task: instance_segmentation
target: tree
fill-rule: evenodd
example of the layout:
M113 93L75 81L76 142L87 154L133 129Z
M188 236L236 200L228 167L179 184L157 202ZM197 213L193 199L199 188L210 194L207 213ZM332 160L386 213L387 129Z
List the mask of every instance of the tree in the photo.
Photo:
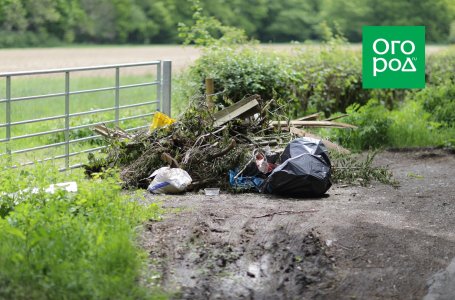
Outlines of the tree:
M426 26L426 35L427 41L438 42L442 42L446 41L448 35L450 23L455 17L453 8L454 4L448 0L435 0L431 1L421 0L354 0L343 2L335 0L324 0L323 18L333 24L338 24L350 42L361 42L361 27L365 25L380 26L415 26L419 25Z
M320 9L321 11L320 1L316 0L308 0L304 1L298 0L286 0L284 1L271 1L269 4L270 7L267 18L263 20L264 28L260 35L261 40L269 40L275 42L287 42L292 40L301 41L309 39L316 39L317 37L315 30L315 26L320 22Z
M1 30L6 31L18 31L20 32L25 31L29 23L28 22L25 9L20 0L7 0L3 1L0 1L0 26Z

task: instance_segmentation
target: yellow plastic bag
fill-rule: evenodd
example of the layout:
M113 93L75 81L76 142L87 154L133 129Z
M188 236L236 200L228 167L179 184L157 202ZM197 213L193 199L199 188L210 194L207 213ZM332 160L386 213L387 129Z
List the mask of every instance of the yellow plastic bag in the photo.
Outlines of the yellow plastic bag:
M176 120L171 118L165 114L160 112L156 112L154 115L150 129L151 131L164 126L169 125L175 122Z

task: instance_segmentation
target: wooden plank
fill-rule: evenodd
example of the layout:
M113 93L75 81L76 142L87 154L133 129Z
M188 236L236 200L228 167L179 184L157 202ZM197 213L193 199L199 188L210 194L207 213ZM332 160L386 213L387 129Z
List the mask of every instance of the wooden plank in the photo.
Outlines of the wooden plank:
M214 106L213 100L214 88L214 82L212 78L207 78L205 79L206 93L206 103L209 110L212 110Z
M214 114L213 116L215 120L214 125L215 127L220 126L236 118L241 116L246 117L255 113L258 112L259 103L256 99L260 96L255 95L244 99Z
M354 129L358 127L350 124L348 124L339 122L325 121L294 121L296 120L288 122L286 121L272 121L270 124L274 126L284 126L305 127L322 127L341 128L352 128Z

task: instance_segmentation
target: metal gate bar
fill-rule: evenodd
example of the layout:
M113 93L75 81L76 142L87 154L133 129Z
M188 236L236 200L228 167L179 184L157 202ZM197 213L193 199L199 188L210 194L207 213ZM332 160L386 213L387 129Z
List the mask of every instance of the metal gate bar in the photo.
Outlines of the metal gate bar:
M55 69L31 71L0 73L0 78L5 78L5 98L0 100L0 104L5 103L5 123L0 124L0 128L5 128L5 138L0 139L0 144L6 145L6 153L0 153L0 157L7 155L10 159L12 155L31 152L54 147L64 146L64 154L43 158L37 161L45 161L65 158L64 170L81 166L77 165L70 166L70 157L83 153L93 152L101 149L105 146L86 149L76 152L70 152L70 145L98 138L101 136L95 134L84 138L71 139L69 134L72 130L90 127L101 124L113 124L117 126L123 121L152 116L156 109L170 115L171 113L171 61L152 61L147 62L72 68ZM39 95L29 95L18 97L13 97L12 83L13 78L36 75L46 75L55 73L64 74L64 91L62 92ZM64 97L64 114L18 121L13 122L11 118L11 103L22 101L31 101L39 99L53 98L54 97ZM115 70L115 82L114 86L91 89L84 89L71 91L71 73L85 71L111 69ZM107 91L114 91L114 105L111 107L73 113L70 112L71 96ZM156 66L156 80L134 84L120 85L121 69L145 66ZM132 104L121 105L120 90L137 88L146 86L156 86L156 92L155 99ZM45 144L23 149L11 150L9 143L17 140L51 134L60 133L64 132L64 141L60 142ZM64 119L64 127L56 129L16 136L12 136L12 127L27 124ZM86 124L70 126L71 117L100 113L114 111L114 120L108 120ZM150 113L140 114L122 118L119 112L130 108L155 105L155 109L150 109ZM131 131L148 127L148 123L141 126L125 129ZM20 165L30 165L34 162L25 162Z

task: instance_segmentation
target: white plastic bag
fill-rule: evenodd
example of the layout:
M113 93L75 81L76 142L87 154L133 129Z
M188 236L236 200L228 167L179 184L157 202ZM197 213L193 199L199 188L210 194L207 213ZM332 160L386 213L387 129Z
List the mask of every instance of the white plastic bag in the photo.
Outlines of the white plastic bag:
M154 178L150 184L147 190L152 193L163 194L170 194L183 192L191 183L192 179L188 173L185 170L178 168L162 167L151 174L148 178Z

